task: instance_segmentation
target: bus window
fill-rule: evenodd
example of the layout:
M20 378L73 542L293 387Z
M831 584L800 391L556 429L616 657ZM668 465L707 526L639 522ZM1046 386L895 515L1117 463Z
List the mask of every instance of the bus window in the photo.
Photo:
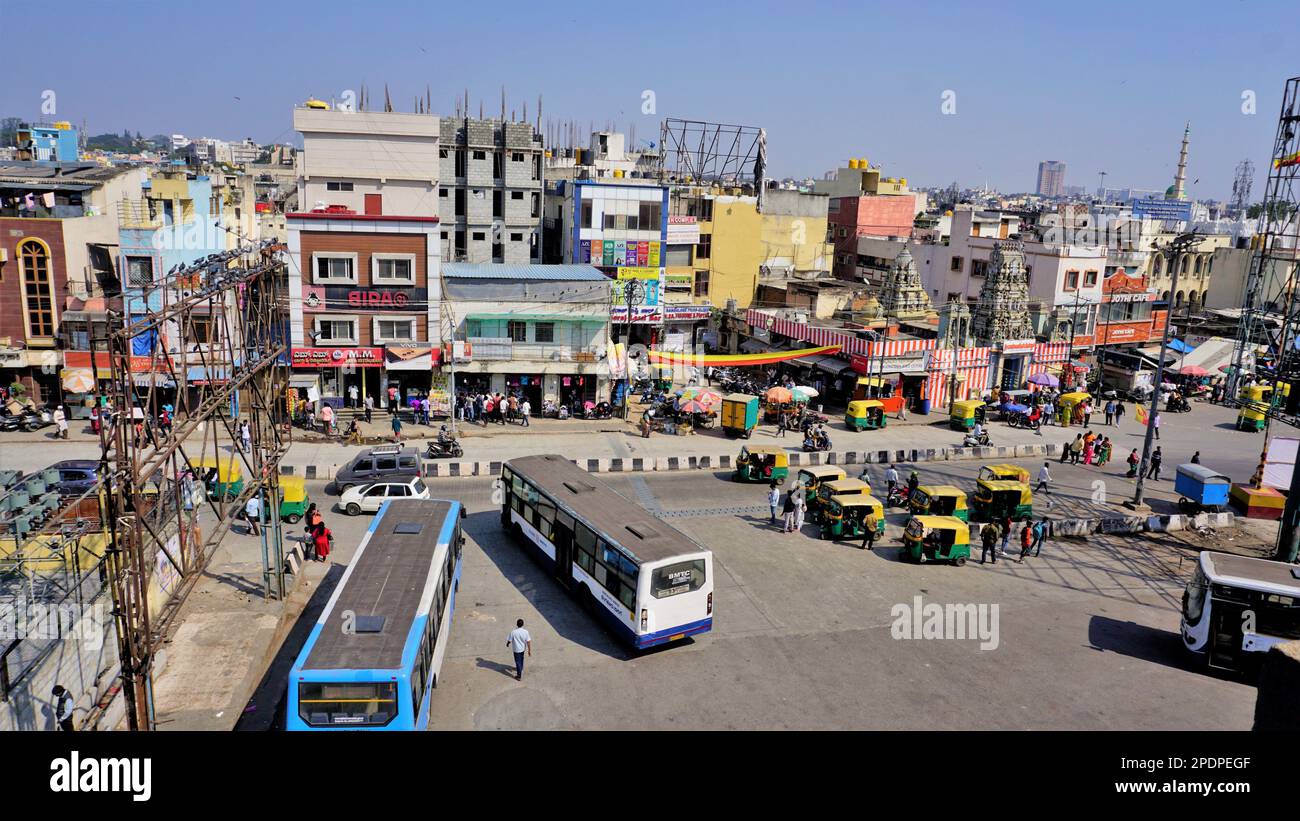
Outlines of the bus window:
M572 533L575 528L575 523L573 517L562 511L557 511L557 520L560 525Z
M310 726L324 726L362 724L374 726L390 723L397 713L397 686L395 682L378 682L333 683L303 682L299 684L299 717Z
M682 562L653 569L651 581L651 594L656 598L663 598L697 590L705 584L705 563L703 559Z
M1199 565L1194 576L1185 589L1183 606L1184 614L1184 620L1190 625L1196 625L1199 621L1203 611L1207 589L1206 579Z
M519 476L515 475L512 479L511 487L512 493L516 496L522 496L524 492L524 481Z
M545 497L539 497L536 504L536 519L535 526L540 533L545 537L550 538L552 531L552 527L556 511L555 504Z
M538 502L540 495L536 487L529 483L524 483L524 495L526 500L529 504L534 505Z

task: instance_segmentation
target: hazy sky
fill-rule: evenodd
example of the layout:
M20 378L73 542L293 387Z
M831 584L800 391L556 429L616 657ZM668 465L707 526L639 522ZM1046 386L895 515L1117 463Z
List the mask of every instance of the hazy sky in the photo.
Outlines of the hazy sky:
M1033 190L1038 160L1057 159L1067 163L1066 183L1095 189L1102 169L1109 186L1163 189L1171 183L1184 121L1193 123L1188 188L1193 197L1228 198L1236 163L1250 157L1256 165L1255 199L1260 198L1284 80L1300 72L1295 43L1300 26L1294 1L1015 3L958 4L909 0L880 5L819 2L516 2L353 2L74 0L56 5L0 0L0 21L11 42L23 31L40 43L7 60L0 84L0 116L86 121L90 133L133 131L294 142L290 107L311 95L328 99L365 83L377 108L387 82L398 110L409 110L429 85L436 114L452 114L455 99L468 87L473 111L499 112L502 84L515 111L544 97L543 119L635 125L638 142L658 138L658 122L668 116L766 127L771 174L814 177L852 157L864 157L915 185L990 184L1005 191ZM56 92L57 117L41 117L42 92ZM1242 114L1242 92L1254 91L1257 114ZM641 114L644 90L655 92L656 114ZM941 112L946 90L953 92L954 114Z

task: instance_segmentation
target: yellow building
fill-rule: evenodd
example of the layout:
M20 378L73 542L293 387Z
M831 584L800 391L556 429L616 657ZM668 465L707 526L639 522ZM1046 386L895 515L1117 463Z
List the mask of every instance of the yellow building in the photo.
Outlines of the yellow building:
M692 215L698 219L699 241L693 247L690 266L668 266L665 275L670 279L693 274L690 299L696 304L709 304L720 307L733 298L739 308L747 308L753 303L760 276L772 272L801 272L828 271L833 248L827 240L827 196L772 188L765 192L763 212L759 213L756 196L728 193L716 189L708 192L674 193L673 212Z

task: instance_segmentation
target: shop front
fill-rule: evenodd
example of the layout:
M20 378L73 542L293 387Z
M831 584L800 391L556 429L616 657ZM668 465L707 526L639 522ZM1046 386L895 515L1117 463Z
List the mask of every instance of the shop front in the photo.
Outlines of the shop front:
M430 397L431 405L439 401L431 393L434 387L434 369L441 361L440 352L429 343L421 344L388 345L385 350L385 366L386 388L396 386L404 407L409 407L411 401ZM378 385L368 385L364 380L360 387L360 396L371 395L379 402ZM447 385L439 384L439 392L445 394Z
M522 399L527 398L535 414L542 407L543 393L543 378L541 374L505 374L505 386L507 395L516 394Z
M290 367L299 372L314 372L316 393L320 402L329 404L337 409L348 406L348 387L354 385L358 386L358 405L368 385L383 387L381 380L384 361L383 348L373 347L330 348L326 347L295 347L290 350ZM377 399L381 394L373 388L369 393Z

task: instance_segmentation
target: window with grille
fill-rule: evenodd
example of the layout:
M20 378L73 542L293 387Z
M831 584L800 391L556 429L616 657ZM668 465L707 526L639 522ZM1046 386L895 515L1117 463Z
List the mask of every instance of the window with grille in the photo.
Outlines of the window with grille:
M527 323L522 321L510 321L508 324L508 334L511 340L515 342L527 342Z
M550 343L555 341L555 324L552 322L539 322L535 324L535 341L541 343Z
M127 256L128 284L135 287L145 287L153 284L153 261L151 257Z

